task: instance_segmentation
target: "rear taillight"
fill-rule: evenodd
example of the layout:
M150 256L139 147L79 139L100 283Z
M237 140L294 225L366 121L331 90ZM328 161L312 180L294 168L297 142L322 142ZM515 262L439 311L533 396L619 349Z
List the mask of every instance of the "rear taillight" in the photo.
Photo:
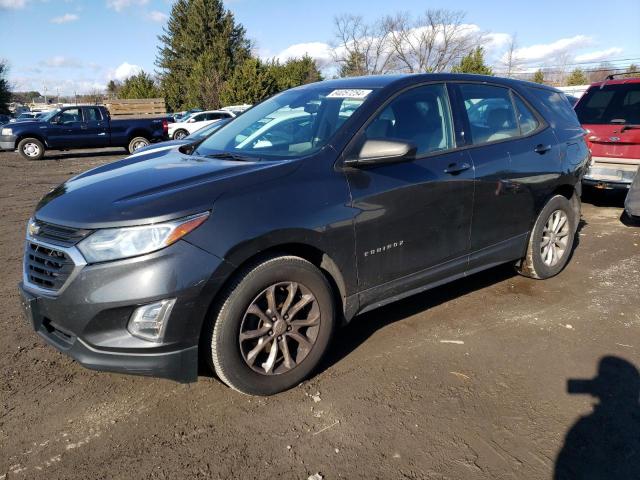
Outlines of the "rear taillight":
M168 123L167 119L163 119L162 122L163 133L166 135L168 135Z

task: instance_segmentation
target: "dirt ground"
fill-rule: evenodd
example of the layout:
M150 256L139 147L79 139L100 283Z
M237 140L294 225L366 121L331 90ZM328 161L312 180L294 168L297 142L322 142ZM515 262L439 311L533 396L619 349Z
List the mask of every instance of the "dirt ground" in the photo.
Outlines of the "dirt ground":
M554 479L554 470L567 467L574 472L557 478L583 478L578 472L587 465L594 478L640 478L640 453L637 367L640 363L640 228L621 222L623 196L594 193L585 199L579 242L567 270L549 281L536 281L516 276L510 267L497 268L363 315L339 332L329 357L318 374L298 387L271 398L252 398L238 394L205 373L196 384L182 385L168 381L88 371L48 346L22 320L16 286L21 276L21 260L25 223L39 198L55 185L74 174L123 156L121 151L54 154L39 162L27 162L10 153L0 153L0 259L0 379L0 479L275 478L304 479L318 472L325 479ZM568 379L594 379L604 356L598 380L571 389L590 391L594 396L567 392Z

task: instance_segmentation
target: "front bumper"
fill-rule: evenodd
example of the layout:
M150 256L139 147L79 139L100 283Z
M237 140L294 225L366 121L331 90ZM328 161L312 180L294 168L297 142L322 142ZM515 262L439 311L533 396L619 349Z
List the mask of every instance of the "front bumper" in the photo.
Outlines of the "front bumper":
M16 139L17 137L13 135L0 135L0 151L4 150L8 150L12 151L15 150L16 146Z
M91 369L167 378L181 382L196 382L198 369L198 345L202 323L211 302L223 279L215 274L225 265L224 261L182 240L165 249L145 256L100 264L82 266L78 274L56 294L49 295L29 283L22 282L19 287L25 314L33 329L49 344ZM127 329L128 321L136 307L166 298L176 298L176 302L169 318L162 341L158 343L132 336Z

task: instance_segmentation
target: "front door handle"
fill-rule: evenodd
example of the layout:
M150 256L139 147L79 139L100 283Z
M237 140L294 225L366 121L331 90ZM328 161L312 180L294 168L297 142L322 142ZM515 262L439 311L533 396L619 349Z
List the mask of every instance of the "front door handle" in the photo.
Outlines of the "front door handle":
M79 127L83 130L87 130L88 129L88 125L82 125Z
M552 148L551 145L548 145L538 144L534 149L535 152L542 155L549 151Z
M444 171L444 173L449 174L457 174L470 168L472 166L468 163L451 163Z

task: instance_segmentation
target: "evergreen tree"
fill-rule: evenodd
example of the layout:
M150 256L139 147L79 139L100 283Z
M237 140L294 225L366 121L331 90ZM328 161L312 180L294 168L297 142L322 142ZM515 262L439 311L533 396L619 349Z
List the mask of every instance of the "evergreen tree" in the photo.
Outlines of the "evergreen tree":
M221 102L226 105L239 104L255 104L265 99L279 91L278 84L271 68L256 58L248 58L242 65L236 68L232 76L223 86L220 97Z
M544 84L544 74L542 70L540 69L534 73L532 81L536 83L543 84Z
M7 78L8 69L8 65L5 60L0 60L0 113L9 113L8 106L10 102L11 96L9 85Z
M125 80L119 92L119 97L123 99L135 99L158 98L162 95L153 77L142 70L139 74L131 76Z
M250 55L251 43L247 40L244 27L237 23L232 13L224 8L222 0L177 0L173 5L169 20L164 30L164 34L159 37L160 43L156 64L160 70L161 84L168 108L174 110L196 107L213 108L220 106L217 102L220 89L226 80L230 78L237 66L241 65Z
M463 57L458 65L453 68L451 72L458 73L468 73L488 75L493 75L493 70L484 63L484 51L483 47L476 47L476 48Z
M322 80L322 76L318 68L314 59L307 55L300 58L294 58L287 60L283 65L277 61L273 61L269 66L270 71L276 80L277 87L279 91L310 83L316 82Z
M367 74L365 65L364 56L362 53L352 52L346 60L346 62L341 65L339 73L339 77L345 77L362 76Z
M568 77L566 82L568 86L583 85L588 83L587 77L581 68L575 68Z
M116 80L110 80L107 85L107 93L110 98L118 98L119 93L122 86L120 82Z
M638 72L640 71L636 64L632 64L634 63L630 64L625 73L623 77L625 78L640 77L640 73L632 73L634 72Z

